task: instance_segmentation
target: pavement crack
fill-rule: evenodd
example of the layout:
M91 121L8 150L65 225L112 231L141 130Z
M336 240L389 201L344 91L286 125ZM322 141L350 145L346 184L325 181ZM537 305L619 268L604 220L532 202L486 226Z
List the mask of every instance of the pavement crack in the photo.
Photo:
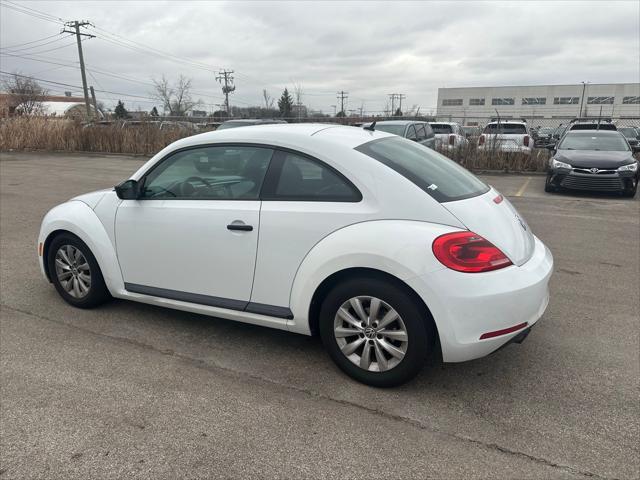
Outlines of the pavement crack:
M487 442L463 435L442 430L405 416L391 413L382 410L346 400L335 398L314 390L284 383L261 375L230 368L189 356L170 349L162 348L130 338L101 333L84 327L53 319L37 313L11 306L5 303L0 303L0 307L31 316L49 322L70 328L113 341L123 342L149 351L176 358L197 368L213 371L238 378L249 379L297 392L312 398L324 400L352 408L356 408L386 419L404 423L418 429L477 446L485 449L528 460L544 466L555 468L571 474L597 479L608 480L608 478L589 471L579 469L569 465L559 463L520 451L507 448L496 443Z

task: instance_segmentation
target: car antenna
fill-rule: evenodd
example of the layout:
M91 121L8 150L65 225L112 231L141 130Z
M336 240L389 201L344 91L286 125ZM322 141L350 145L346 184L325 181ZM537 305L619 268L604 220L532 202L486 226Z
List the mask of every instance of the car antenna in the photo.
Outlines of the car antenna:
M375 131L375 127L377 120L374 120L369 126L363 127L364 129L372 131Z

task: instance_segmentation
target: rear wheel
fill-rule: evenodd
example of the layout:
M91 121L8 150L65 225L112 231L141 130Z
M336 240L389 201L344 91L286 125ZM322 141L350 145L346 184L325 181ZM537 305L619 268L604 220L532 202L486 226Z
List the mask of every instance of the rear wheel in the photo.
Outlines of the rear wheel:
M391 387L407 382L421 370L432 347L434 337L427 314L405 291L394 284L377 279L361 278L346 281L335 287L327 296L322 305L320 315L320 335L329 354L338 367L354 379L366 384L379 387Z
M49 246L47 259L49 275L57 291L66 302L76 307L83 308L91 308L103 303L111 297L109 293L96 260L89 248L84 242L74 235L65 233L55 237Z

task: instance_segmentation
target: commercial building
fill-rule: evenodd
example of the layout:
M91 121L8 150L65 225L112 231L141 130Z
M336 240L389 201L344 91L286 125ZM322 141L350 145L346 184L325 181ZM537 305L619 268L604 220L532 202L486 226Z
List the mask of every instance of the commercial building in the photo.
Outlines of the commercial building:
M492 87L438 88L437 116L441 121L450 118L464 121L499 116L504 118L549 119L569 119L581 116L599 116L632 119L640 119L640 83L597 84L583 83L570 85L506 86ZM473 125L475 122L464 122Z

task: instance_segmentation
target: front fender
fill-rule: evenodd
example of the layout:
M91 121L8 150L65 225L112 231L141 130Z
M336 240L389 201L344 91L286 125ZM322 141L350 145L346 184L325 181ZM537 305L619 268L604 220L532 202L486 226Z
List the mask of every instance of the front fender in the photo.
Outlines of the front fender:
M367 268L381 271L403 280L445 268L433 255L431 246L436 237L449 232L460 230L454 227L424 222L403 220L380 220L364 222L348 226L330 234L313 247L303 260L295 276L290 297L290 307L295 317L287 323L289 330L299 333L310 334L309 316L310 306L314 293L323 281L333 274L349 268ZM428 306L428 299L424 299Z
M80 238L91 250L100 268L108 289L113 296L125 289L115 250L103 225L94 212L86 203L76 200L72 200L55 207L46 214L42 222L37 245L44 244L53 232L62 230L70 232ZM41 269L44 276L46 260L42 254L39 259Z

